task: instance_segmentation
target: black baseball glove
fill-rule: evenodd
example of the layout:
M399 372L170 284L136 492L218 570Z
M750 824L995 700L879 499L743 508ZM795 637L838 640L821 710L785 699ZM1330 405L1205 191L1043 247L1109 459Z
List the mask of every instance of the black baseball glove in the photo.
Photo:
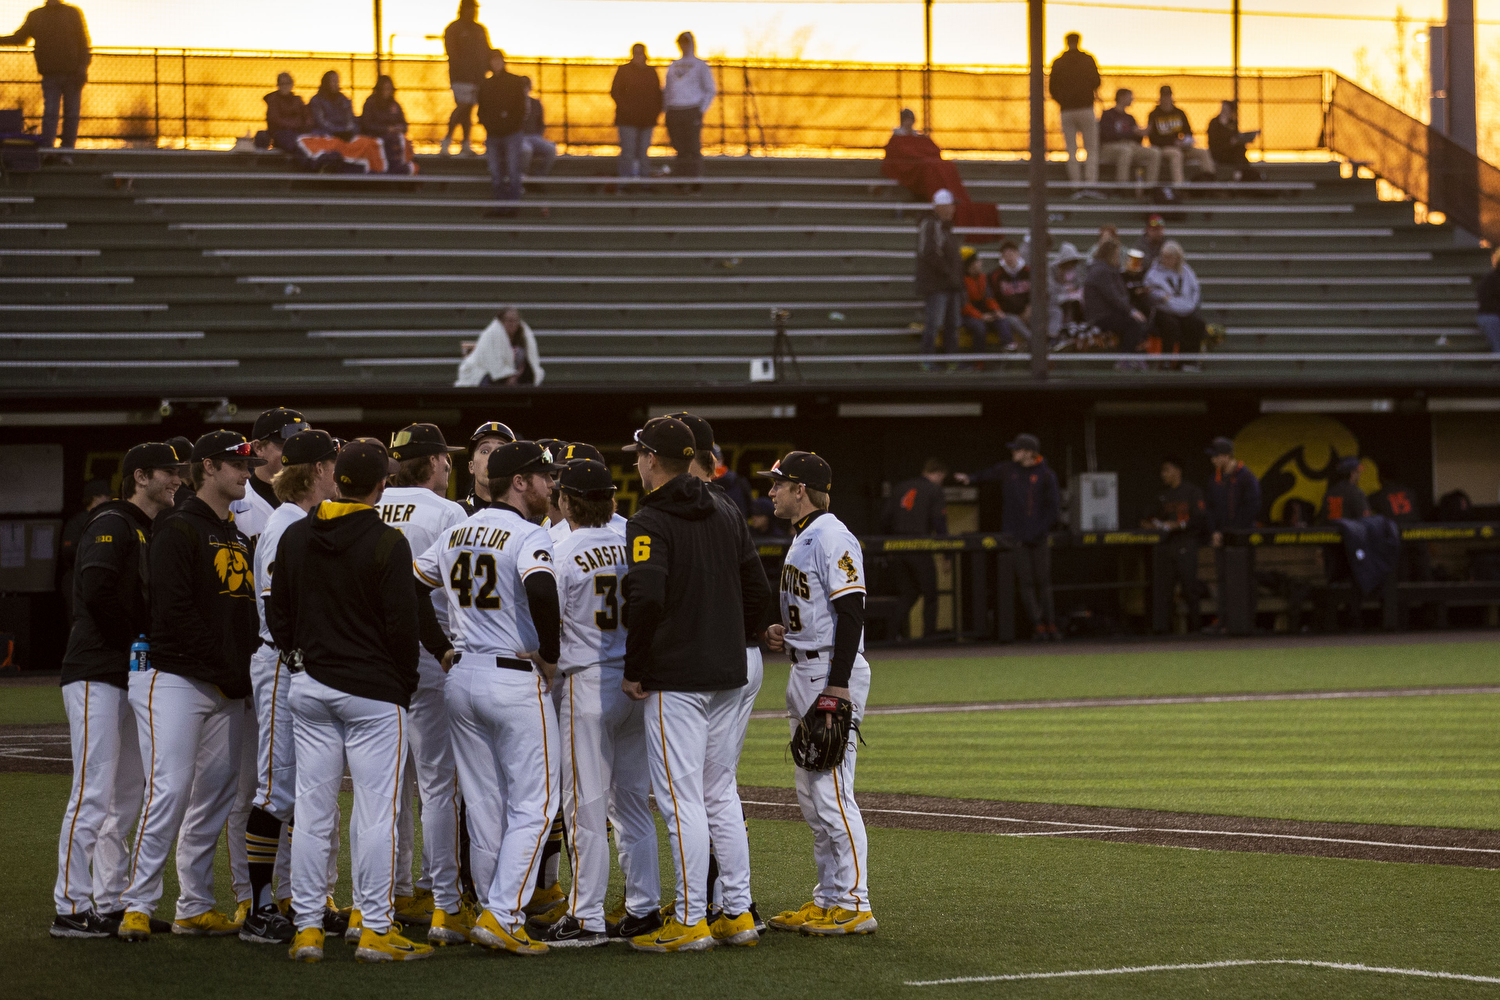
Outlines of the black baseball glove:
M799 723L790 743L791 755L798 766L813 772L827 771L837 766L843 759L853 731L858 735L858 727L853 718L853 706L849 700L829 695L819 695Z

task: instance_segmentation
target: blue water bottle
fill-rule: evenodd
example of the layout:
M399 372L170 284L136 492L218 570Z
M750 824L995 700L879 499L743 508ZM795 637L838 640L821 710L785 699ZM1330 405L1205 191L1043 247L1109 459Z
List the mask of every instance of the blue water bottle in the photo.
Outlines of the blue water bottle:
M143 672L151 669L149 655L149 642L143 633L131 646L130 667L130 672Z

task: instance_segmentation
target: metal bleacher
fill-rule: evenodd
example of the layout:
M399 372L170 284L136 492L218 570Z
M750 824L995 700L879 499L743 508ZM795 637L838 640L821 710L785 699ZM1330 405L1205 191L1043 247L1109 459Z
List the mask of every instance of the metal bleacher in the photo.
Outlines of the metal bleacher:
M79 150L73 164L12 177L0 204L0 386L8 390L167 389L190 386L408 389L451 384L461 352L504 304L519 305L538 334L549 384L745 383L750 359L771 355L771 309L790 310L789 329L808 381L979 384L1029 378L1027 355L991 356L983 366L919 368L920 313L910 278L915 224L925 207L880 174L876 160L710 159L702 193L688 195L673 178L655 179L618 193L608 158L564 157L551 178L531 184L515 218L491 217L482 159L425 157L417 178L316 175L290 172L282 156L262 153ZM1188 186L1181 203L1160 209L1113 190L1105 200L1074 200L1058 163L1051 194L1052 237L1087 252L1101 224L1114 223L1132 244L1150 212L1160 211L1203 282L1205 317L1228 331L1199 373L1113 371L1114 355L1056 355L1053 378L1131 381L1261 379L1477 381L1494 379L1493 360L1475 329L1473 280L1487 268L1485 251L1461 245L1451 226L1414 223L1412 203L1378 200L1375 179L1346 178L1330 163L1269 164L1266 184ZM1025 221L1025 163L965 161L960 167L973 196L999 202L1003 234L1020 237Z

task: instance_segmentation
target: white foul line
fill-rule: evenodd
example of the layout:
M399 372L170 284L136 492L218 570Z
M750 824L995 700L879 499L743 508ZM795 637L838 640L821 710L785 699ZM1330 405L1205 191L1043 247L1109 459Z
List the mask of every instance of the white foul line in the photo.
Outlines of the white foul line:
M1490 984L1500 984L1500 977L1494 977L1426 970L1370 966L1362 964L1290 959L1271 959L1267 960L1232 960L1215 962L1063 971L967 977L920 981L907 981L905 985L915 987L998 982L1172 971L1202 970L1261 965L1283 965L1378 973L1414 977L1453 980Z

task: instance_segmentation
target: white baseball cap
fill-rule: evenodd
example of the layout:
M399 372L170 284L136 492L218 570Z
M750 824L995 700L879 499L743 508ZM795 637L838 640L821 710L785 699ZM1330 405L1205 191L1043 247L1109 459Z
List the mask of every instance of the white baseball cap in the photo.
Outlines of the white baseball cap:
M932 199L932 205L952 205L955 201L953 194L948 189L940 189L933 194Z

